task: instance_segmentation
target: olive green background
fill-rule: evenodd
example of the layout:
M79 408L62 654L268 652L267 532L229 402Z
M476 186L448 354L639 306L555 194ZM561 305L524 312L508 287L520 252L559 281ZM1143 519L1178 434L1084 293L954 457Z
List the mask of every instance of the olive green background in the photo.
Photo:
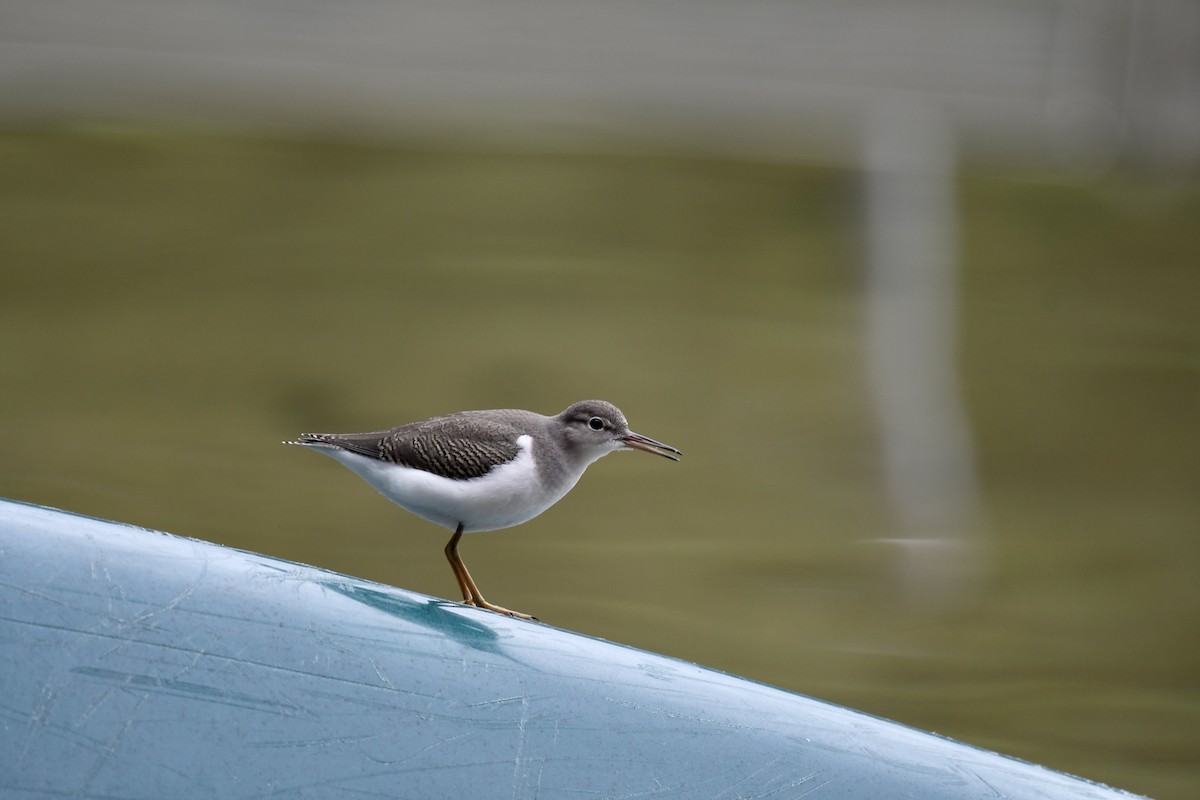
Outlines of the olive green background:
M905 583L903 555L887 540L901 535L882 484L879 438L864 371L862 186L854 172L825 167L701 158L667 153L543 153L199 134L176 130L66 127L0 134L0 495L243 547L454 599L457 589L442 552L447 533L398 509L336 463L278 443L304 430L367 431L457 409L517 406L552 414L575 400L597 396L619 404L636 430L683 449L682 463L624 453L597 462L565 501L521 528L466 537L462 553L488 598L551 624L688 659L1161 798L1190 797L1200 778L1200 195L1196 182L1126 174L1087 178L968 171L961 180L961 378L982 480L982 508L971 538L974 566L952 592L932 598Z

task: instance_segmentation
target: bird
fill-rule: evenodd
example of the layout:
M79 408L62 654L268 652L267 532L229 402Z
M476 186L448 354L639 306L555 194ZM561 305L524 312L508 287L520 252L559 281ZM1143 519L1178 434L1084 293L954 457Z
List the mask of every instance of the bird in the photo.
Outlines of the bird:
M462 411L434 417L375 432L342 434L304 433L286 444L303 446L339 461L394 503L417 516L454 531L444 550L466 604L512 617L530 620L537 618L486 601L457 551L463 533L504 529L527 522L550 508L573 488L588 466L613 451L633 449L680 461L681 450L630 430L625 416L612 402L585 399L552 416L516 409Z

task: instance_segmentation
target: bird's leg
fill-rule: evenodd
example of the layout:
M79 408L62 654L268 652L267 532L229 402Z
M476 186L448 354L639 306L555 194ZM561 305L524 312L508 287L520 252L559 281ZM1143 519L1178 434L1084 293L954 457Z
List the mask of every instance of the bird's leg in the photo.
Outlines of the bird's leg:
M457 544L463 533L463 525L460 523L444 550L463 596L463 603L468 604L475 604L470 590L470 586L463 576L465 568L457 552Z
M536 617L507 609L488 602L482 595L458 553L457 546L463 532L463 525L460 523L455 533L451 538L444 550L464 596L464 603L509 616L535 621Z

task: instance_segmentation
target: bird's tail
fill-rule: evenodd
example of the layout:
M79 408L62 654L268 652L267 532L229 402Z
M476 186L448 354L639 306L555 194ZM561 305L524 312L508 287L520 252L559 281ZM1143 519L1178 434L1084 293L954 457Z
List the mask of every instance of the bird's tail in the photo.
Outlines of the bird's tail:
M301 433L297 440L286 440L281 443L286 444L310 447L325 447L332 448L336 446L329 441L330 434L314 433Z

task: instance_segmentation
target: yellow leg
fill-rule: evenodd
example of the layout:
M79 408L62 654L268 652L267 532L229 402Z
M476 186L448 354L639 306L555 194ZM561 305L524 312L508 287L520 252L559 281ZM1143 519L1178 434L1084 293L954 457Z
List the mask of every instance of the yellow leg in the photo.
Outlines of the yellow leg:
M473 604L473 600L469 585L461 573L466 569L457 553L457 545L463 531L463 526L460 524L445 548L445 553L449 561L463 596L463 602L467 604Z
M457 546L463 532L463 526L461 522L445 548L445 552L464 598L464 603L513 617L530 620L536 619L535 617L508 609L488 602L482 595L458 553Z

